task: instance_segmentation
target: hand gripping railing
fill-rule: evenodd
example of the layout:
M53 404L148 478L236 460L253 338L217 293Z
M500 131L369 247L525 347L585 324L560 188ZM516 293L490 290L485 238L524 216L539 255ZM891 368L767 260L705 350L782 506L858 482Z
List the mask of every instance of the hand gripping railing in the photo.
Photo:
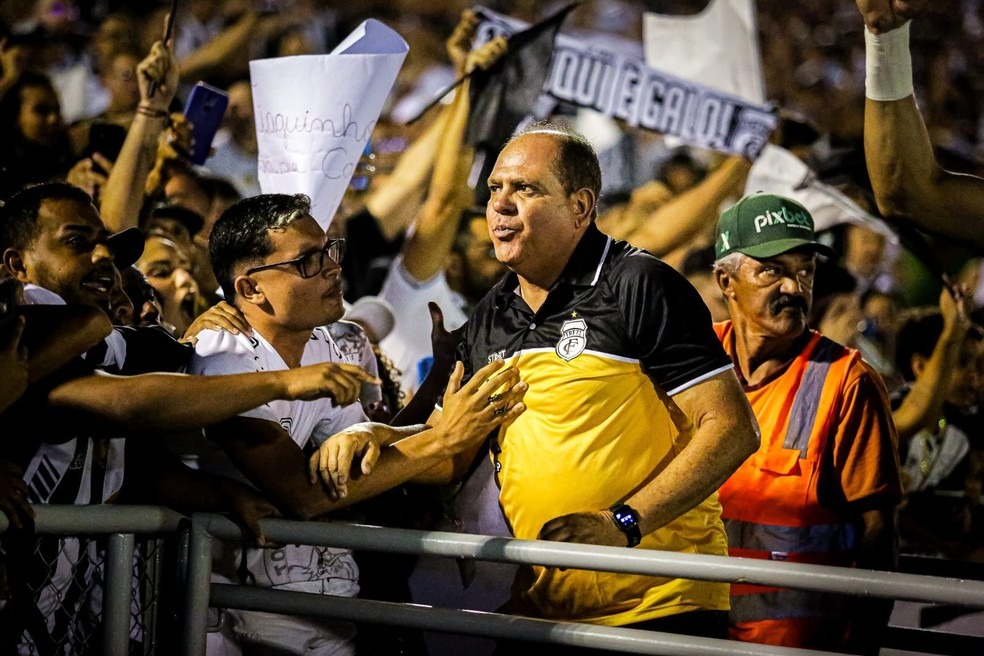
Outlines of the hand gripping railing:
M713 581L750 583L863 596L943 603L984 608L984 582L794 563L538 541L331 523L264 520L260 523L267 539L282 543L305 544L397 553L422 554ZM509 639L519 639L646 654L726 655L830 654L637 630L506 616L500 614L324 596L223 584L209 584L212 537L230 540L243 539L239 527L219 515L195 515L192 522L189 577L186 593L188 623L185 628L183 652L191 656L205 655L205 632L208 605L376 622Z

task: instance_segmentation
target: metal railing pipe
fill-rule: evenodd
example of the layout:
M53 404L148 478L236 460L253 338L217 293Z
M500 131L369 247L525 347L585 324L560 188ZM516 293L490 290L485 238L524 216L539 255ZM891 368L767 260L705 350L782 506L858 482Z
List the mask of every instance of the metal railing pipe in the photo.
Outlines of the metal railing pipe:
M266 518L259 523L267 538L281 543L298 543L398 553L414 553L507 562L723 582L757 584L862 596L984 607L984 582L818 565L719 556L682 554L661 551L471 535L446 532L393 529L336 522L298 522ZM211 534L224 539L242 539L242 532L236 524L219 515L197 516L207 527Z
M227 584L213 583L211 597L215 606L287 614L325 617L354 621L370 621L378 623L384 617L385 623L430 630L470 634L502 639L541 642L630 653L693 656L831 656L831 652L794 649L633 629L525 618L478 611L457 610L410 604L403 604Z
M103 655L110 656L128 653L130 622L130 609L132 594L131 583L132 579L135 539L133 534L114 533L109 537L105 567L106 579L103 602L103 618L104 636Z
M36 532L40 534L63 534L82 535L116 533L154 533L175 531L184 516L170 509L158 506L102 505L81 506L32 504L35 515ZM9 521L4 513L0 511L0 534L9 529Z
M185 591L185 620L182 653L188 656L206 656L208 614L212 555L212 538L204 524L193 520L191 527L188 554L189 568Z

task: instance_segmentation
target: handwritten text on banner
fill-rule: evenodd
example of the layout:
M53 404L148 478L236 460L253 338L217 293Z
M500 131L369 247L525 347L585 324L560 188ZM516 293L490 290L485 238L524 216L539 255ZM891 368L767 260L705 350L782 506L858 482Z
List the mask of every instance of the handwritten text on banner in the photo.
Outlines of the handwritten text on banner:
M370 19L361 24L331 54L288 57L250 61L250 69L259 153L258 162L259 183L264 193L305 193L312 198L312 214L325 229L330 225L408 51L408 45L397 33L378 21Z

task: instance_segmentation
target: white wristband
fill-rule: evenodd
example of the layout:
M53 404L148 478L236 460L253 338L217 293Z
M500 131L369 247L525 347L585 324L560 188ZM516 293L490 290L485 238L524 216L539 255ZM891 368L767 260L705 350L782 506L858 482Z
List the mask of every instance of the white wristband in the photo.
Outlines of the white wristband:
M894 101L913 95L912 68L909 47L909 22L903 26L879 35L872 34L865 26L866 64L865 94L867 98L878 101Z

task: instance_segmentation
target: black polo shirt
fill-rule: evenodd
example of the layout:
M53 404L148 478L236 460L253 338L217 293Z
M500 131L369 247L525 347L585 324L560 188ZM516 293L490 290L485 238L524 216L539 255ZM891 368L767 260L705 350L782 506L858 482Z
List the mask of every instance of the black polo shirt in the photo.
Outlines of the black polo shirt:
M584 354L613 359L637 361L651 380L670 396L733 365L714 334L710 314L697 292L684 277L650 253L605 236L593 224L582 238L562 274L538 312L534 314L518 294L518 277L511 272L475 307L456 357L465 363L466 377L494 359L509 359L519 353L534 351L554 352L557 361L571 363Z

